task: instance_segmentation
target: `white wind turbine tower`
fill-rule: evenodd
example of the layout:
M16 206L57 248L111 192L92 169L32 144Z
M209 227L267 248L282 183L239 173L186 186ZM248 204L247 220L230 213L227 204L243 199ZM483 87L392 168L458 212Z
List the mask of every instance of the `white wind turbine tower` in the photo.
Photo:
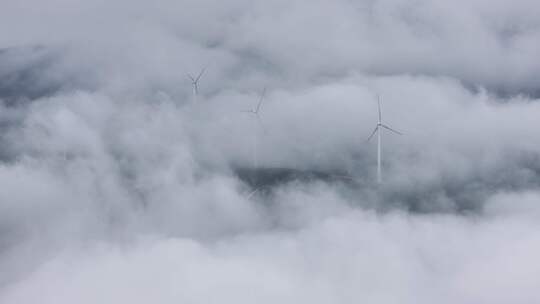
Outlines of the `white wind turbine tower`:
M379 96L377 96L378 108L378 122L374 130L371 134L367 140L368 141L372 138L375 133L377 133L377 137L378 141L377 146L377 182L380 183L382 182L381 169L381 127L391 131L400 135L402 135L403 134L399 132L382 123L382 118L381 111L380 100Z
M199 87L199 81L203 75L206 69L207 68L203 68L198 75L199 76L194 77L190 74L187 74L188 78L190 79L192 83L193 95L193 99L196 103Z
M256 107L257 108L242 111L242 112L250 114L255 115L257 126L254 133L253 144L253 158L254 168L257 169L258 167L258 136L259 134L258 129L259 127L263 129L264 129L264 127L260 119L259 113L265 96L266 91L266 87L264 89L260 96L259 101Z

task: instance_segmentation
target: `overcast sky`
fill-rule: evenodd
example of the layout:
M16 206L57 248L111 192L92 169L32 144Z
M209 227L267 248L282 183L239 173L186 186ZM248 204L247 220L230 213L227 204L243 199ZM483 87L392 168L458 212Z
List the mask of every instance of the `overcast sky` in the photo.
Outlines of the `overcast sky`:
M3 0L0 6L0 262L0 303L362 303L540 303L537 286L540 279L540 112L540 2L532 0L463 0L457 1L399 0L265 0L166 0L155 3L139 0ZM280 169L345 175L354 182L334 183L325 180L280 182L252 196L248 183L237 175L239 169L256 166L263 172ZM376 186L376 141L365 142L377 124L377 96L381 97L382 121L405 135L382 132L383 185ZM204 68L195 99L188 74L197 75ZM241 111L254 109L265 91L258 117Z

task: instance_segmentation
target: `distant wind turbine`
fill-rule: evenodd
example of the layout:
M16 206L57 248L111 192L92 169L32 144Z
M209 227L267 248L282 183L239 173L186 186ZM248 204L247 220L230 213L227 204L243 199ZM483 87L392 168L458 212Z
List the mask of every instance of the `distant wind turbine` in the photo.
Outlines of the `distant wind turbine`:
M198 76L195 77L190 74L187 74L187 76L191 81L192 82L193 96L194 101L196 101L198 93L199 93L199 81L203 75L206 69L207 68L203 68L198 75Z
M261 120L259 115L261 108L266 92L266 88L264 88L262 93L261 94L257 105L254 109L244 110L242 112L250 114L255 115L256 121L257 121L257 125L264 130L264 127ZM258 130L256 129L254 133L253 146L253 158L254 168L258 168Z
M381 132L380 127L384 128L400 135L404 135L403 134L382 123L381 107L380 102L380 98L381 97L377 96L378 108L378 122L374 130L371 134L367 140L368 142L372 138L375 133L377 133L378 144L377 145L377 182L380 183L382 182L381 171Z

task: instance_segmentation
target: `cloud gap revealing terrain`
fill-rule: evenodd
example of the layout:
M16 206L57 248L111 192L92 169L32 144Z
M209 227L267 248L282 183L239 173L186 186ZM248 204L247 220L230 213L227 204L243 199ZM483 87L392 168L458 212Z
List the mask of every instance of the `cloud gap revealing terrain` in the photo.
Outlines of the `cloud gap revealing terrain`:
M0 4L0 262L0 303L531 303L540 303L540 58L540 2L532 0L409 1L405 0L269 0L165 0L158 3L139 0L3 0Z

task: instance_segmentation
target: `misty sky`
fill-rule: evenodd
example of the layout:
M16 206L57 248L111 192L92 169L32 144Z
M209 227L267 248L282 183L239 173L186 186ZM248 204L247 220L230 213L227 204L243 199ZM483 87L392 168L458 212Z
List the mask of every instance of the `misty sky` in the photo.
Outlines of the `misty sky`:
M0 303L472 303L540 303L540 56L540 2L532 0L479 0L439 1L417 0L310 0L167 0L156 2L137 0L2 0L0 4L0 239ZM382 132L382 185L376 183L377 141L366 141L377 123L377 95L381 97L382 121L405 135ZM202 71L197 96L193 96L190 76ZM244 112L255 108L265 92L258 116ZM275 172L294 172L297 179L280 175ZM256 183L242 176L247 169Z

